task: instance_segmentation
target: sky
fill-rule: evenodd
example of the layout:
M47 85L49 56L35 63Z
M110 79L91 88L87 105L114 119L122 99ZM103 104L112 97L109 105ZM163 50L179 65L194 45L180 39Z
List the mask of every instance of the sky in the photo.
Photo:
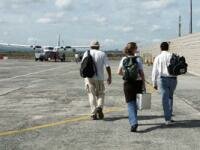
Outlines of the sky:
M65 46L68 45L88 45L92 39L98 40L101 44L103 49L122 49L128 42L132 41L137 42L140 47L141 48L156 42L159 42L178 37L178 19L180 14L182 17L182 35L187 35L189 32L189 26L190 10L189 8L190 0L0 0L0 43L19 44L32 45L32 44L56 46L59 33L61 36L61 44ZM193 32L200 32L200 0L193 0Z

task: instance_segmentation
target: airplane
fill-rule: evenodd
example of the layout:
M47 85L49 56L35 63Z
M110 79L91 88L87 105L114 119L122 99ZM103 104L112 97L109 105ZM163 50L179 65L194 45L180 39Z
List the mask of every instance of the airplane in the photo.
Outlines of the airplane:
M34 57L35 57L35 61L47 61L51 60L64 62L66 57L65 55L68 49L69 50L73 50L75 52L77 48L89 48L89 46L61 46L60 41L60 34L59 36L57 46L53 47L54 46L50 46L32 45L26 45L14 44L0 43L0 51L33 51L35 52Z

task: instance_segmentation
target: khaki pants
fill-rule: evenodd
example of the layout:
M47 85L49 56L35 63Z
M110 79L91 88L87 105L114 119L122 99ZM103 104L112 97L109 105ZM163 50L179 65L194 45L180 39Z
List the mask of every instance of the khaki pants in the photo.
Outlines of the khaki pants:
M98 107L101 107L103 109L104 104L105 90L104 81L102 80L98 80L87 78L86 77L85 82L86 90L88 94L90 106L91 108L91 113L93 116L96 112L96 108Z

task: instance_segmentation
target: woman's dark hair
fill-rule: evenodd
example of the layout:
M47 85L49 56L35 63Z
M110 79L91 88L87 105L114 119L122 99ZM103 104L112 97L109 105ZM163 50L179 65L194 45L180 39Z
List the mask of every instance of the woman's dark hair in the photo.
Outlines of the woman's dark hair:
M126 46L123 51L125 53L123 54L129 55L133 55L133 51L137 49L137 44L134 42L129 42Z
M169 50L169 46L168 42L162 42L160 46L161 50L164 51L168 51Z

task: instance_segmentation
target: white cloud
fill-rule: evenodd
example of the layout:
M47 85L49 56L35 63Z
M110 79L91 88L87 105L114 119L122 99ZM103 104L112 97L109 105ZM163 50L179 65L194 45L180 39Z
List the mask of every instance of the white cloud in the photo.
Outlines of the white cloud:
M50 18L39 18L37 21L37 23L47 24L52 23L53 23L53 20Z
M72 21L75 22L79 21L79 17L76 17L76 16L72 18Z
M14 9L15 10L23 8L29 6L27 5L38 4L43 4L51 0L1 0L0 4L0 8L3 9L8 10L12 9L10 10Z
M125 32L130 32L134 30L132 26L120 26L113 28L118 31Z
M0 18L0 24L4 24L9 23L3 19Z
M160 43L161 41L161 39L153 39L152 42L155 43Z
M116 41L114 39L108 38L102 41L102 47L106 48L110 48L115 46L114 45L116 44Z
M96 18L96 21L101 24L105 24L107 21L108 20L104 17L100 17Z
M146 0L146 1L142 3L142 6L146 9L160 9L165 8L169 6L175 2L174 0Z
M104 42L106 44L114 43L115 41L112 39L105 39Z
M4 36L8 36L10 34L6 31L4 31L3 34Z
M64 16L64 12L59 12L55 13L48 13L44 15L44 17L39 18L36 22L38 23L49 24L53 23L60 22Z
M198 21L196 25L198 26L196 27L200 27L200 21Z
M38 41L38 39L33 37L29 37L27 40L28 44L36 44Z
M56 0L55 3L55 5L59 8L69 8L71 6L72 0Z
M155 32L161 29L162 28L158 25L153 25L151 28L151 32Z
M58 12L54 13L49 13L45 14L46 17L53 18L62 18L64 16L64 12Z

